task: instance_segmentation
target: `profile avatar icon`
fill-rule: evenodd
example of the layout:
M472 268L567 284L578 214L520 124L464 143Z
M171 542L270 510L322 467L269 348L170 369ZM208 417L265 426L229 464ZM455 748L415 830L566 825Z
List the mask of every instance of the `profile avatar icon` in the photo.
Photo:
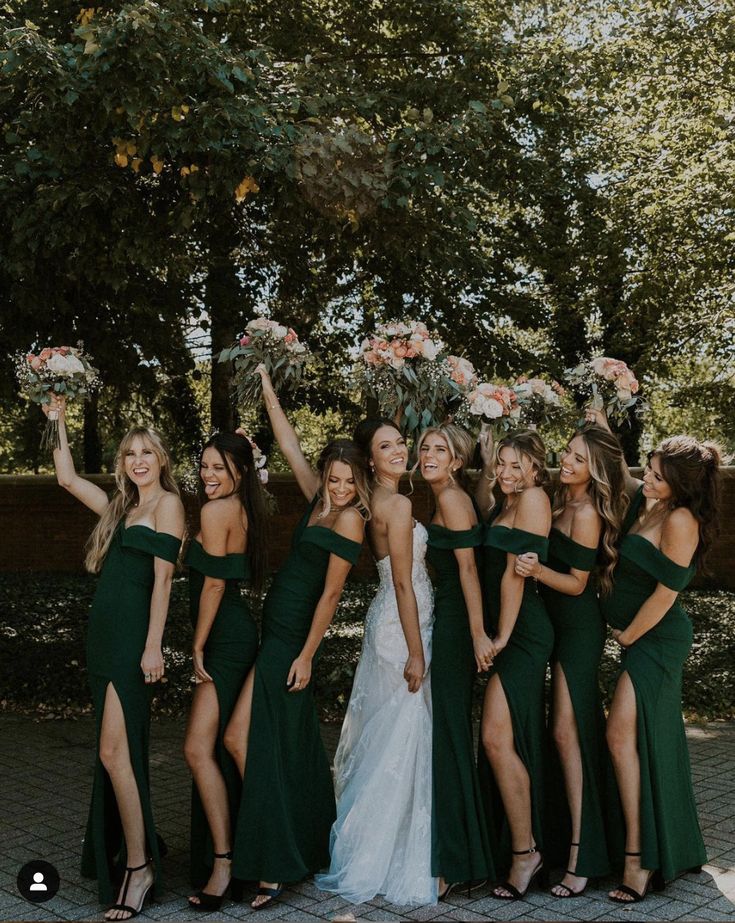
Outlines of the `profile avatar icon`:
M33 879L34 883L30 885L29 891L49 891L44 881L44 875L42 871L38 871L33 874Z
M22 897L33 903L42 903L50 900L56 896L60 886L60 877L56 868L49 862L42 860L32 860L24 865L20 870L17 877L17 888Z

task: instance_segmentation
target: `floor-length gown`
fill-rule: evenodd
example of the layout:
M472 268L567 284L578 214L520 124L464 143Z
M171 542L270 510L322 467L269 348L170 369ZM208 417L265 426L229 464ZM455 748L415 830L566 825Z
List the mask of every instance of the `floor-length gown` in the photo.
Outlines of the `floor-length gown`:
M255 661L258 650L258 631L247 600L240 592L240 584L250 577L250 560L247 553L234 553L218 556L207 553L198 540L192 540L184 562L189 565L190 615L194 629L198 620L200 596L206 576L225 580L225 587L204 648L204 667L212 678L219 710L215 756L225 782L232 825L236 819L242 785L236 765L224 747L223 735L246 677ZM212 871L214 850L208 823L196 783L192 784L190 876L194 888L202 887L208 880Z
M139 524L127 526L121 521L116 529L103 564L90 613L87 634L87 666L96 720L97 750L92 797L82 855L82 875L97 879L100 902L109 903L115 898L114 870L128 864L119 813L111 781L99 757L100 732L108 686L112 685L122 706L130 758L139 794L144 821L147 853L153 860L155 874L154 895L159 895L162 886L158 840L152 812L149 785L149 749L150 703L156 687L145 683L140 664L148 634L155 558L176 562L181 543L179 538Z
M637 713L637 739L640 764L640 838L641 866L646 869L660 869L665 879L671 879L683 872L706 862L706 854L698 819L692 784L690 764L681 709L683 665L691 649L693 634L691 621L678 598L660 621L621 653L620 674L627 672L634 688ZM636 534L626 534L622 541L611 594L602 599L603 614L612 628L625 630L659 583L675 591L682 591L695 575L695 566L679 566L645 538ZM636 496L626 521L628 529L634 521L643 500L642 488Z
M315 609L323 592L331 554L356 564L362 545L320 525L308 525L309 518L318 500L316 496L296 528L288 558L276 575L264 601L261 647L255 665L252 711L241 800L233 842L233 876L246 881L295 882L329 865L329 836L336 814L334 792L329 762L320 735L312 681L302 690L290 692L286 684L291 665L302 649L310 629Z
M331 864L327 873L315 877L318 888L337 893L353 903L366 902L378 894L397 905L436 903L437 879L431 875L432 732L430 679L426 677L418 693L410 693L403 675L408 652L398 610L389 556L376 563L380 584L368 610L362 649L334 763L338 815L330 835ZM430 662L433 613L433 592L425 564L427 532L418 522L413 527L413 558L412 583L416 598L427 669Z

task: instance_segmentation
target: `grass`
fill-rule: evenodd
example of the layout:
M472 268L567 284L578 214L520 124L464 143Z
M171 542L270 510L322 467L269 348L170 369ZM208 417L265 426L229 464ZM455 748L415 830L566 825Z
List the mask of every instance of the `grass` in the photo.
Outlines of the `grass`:
M86 575L4 574L0 583L0 661L3 665L0 708L32 714L44 719L74 717L91 712L84 660L84 631L96 580ZM731 673L735 657L735 592L687 590L681 597L694 623L694 646L684 669L683 706L686 717L694 721L735 718L735 684ZM348 698L361 644L364 616L375 589L375 583L348 583L315 672L316 691L322 720L341 721ZM178 576L174 583L165 642L167 678L153 704L156 714L185 715L192 686L189 650L191 640L186 579ZM601 685L608 697L616 674L616 645L608 643L601 667ZM256 619L260 613L260 599L250 600ZM477 684L477 706L481 701L482 683Z

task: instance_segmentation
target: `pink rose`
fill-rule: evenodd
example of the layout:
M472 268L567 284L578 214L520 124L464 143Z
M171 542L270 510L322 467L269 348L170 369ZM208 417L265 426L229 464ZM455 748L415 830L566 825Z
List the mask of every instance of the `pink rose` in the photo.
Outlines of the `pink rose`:
M249 345L250 341L250 337L246 335L240 339L240 346L241 346L245 347Z
M402 345L397 345L399 346L394 347L393 352L395 357L402 359L406 357L408 351L406 346Z

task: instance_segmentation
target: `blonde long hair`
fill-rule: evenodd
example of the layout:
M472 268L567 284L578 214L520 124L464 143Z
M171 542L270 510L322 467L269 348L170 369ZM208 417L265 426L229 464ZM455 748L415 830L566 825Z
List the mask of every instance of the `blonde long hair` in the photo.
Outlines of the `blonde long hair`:
M460 465L452 474L450 471L450 479L458 484L463 490L468 491L468 481L467 470L471 462L472 454L474 450L474 441L468 432L456 424L452 423L443 423L437 426L429 427L422 432L417 443L417 460L411 472L411 480L420 463L420 450L425 440L431 435L437 435L446 441L452 463L459 461Z
M180 495L179 489L173 477L171 457L160 435L152 428L137 426L130 429L122 439L116 453L114 463L114 473L116 489L89 538L86 548L85 567L90 573L99 573L115 532L120 522L136 504L138 500L138 489L125 472L125 456L135 437L140 437L154 451L160 466L160 484L165 491Z
M494 488L497 481L497 467L502 449L510 448L515 451L521 466L524 476L528 469L523 467L522 461L529 462L531 468L534 472L534 480L535 486L546 487L550 479L550 475L546 466L546 451L543 441L537 432L533 430L524 430L508 434L497 443L494 456L495 466L492 477L490 495L490 510L494 509L496 502Z
M601 561L600 588L603 595L608 594L612 588L612 575L619 556L617 545L629 499L625 491L624 460L623 450L617 437L599 425L588 423L573 434L582 438L587 448L590 479L587 492L602 523L599 551ZM568 486L560 483L554 494L552 514L555 519L565 507L568 497Z

